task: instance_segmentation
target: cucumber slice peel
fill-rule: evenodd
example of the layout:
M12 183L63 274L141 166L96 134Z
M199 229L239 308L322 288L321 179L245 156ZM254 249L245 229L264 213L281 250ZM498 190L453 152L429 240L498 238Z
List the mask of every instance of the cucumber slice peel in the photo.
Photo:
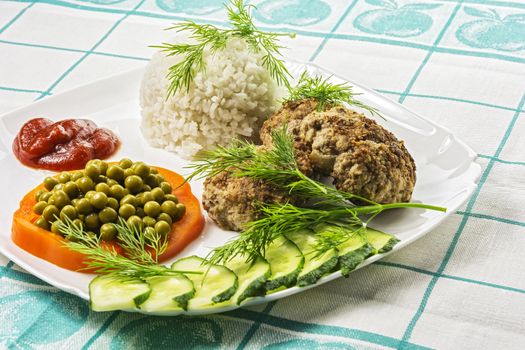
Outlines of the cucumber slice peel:
M200 272L200 274L188 274L186 275L193 283L195 290L195 295L188 302L187 308L190 310L200 309L212 307L219 303L230 299L234 294L238 287L238 278L231 270L224 266L207 264L205 259L195 256L180 259L173 263L171 268L175 270Z
M169 276L157 276L148 278L146 281L152 290L149 296L144 302L139 305L139 309L149 312L177 311L186 310L188 302L195 294L195 290L192 282L185 276L181 274L176 274Z
M393 248L400 240L394 236L372 228L367 228L365 235L367 241L371 244L374 249L374 254L380 254L385 253L393 249Z
M146 283L140 280L135 280L123 281L111 275L101 275L93 279L89 284L90 304L92 310L97 311L130 310L134 310L149 297L151 290L150 286Z
M282 286L289 287L293 286L297 283L297 278L304 265L304 257L302 253L294 243L283 236L278 236L270 245L266 250L265 254L265 258L270 265L271 274L266 282L265 289L268 291L274 291Z
M313 231L307 230L303 230L286 234L286 237L296 244L303 254L305 259L303 268L298 276L297 285L302 287L307 285L314 284L322 277L337 266L338 260L338 254L335 248L328 250L320 255L319 256L315 255L314 247L316 243L317 239Z
M238 276L239 284L238 289L231 299L231 303L239 305L243 301L249 297L257 296L265 294L265 284L268 278L271 274L270 265L265 259L259 258L252 263L246 263L246 256L238 256L224 264Z

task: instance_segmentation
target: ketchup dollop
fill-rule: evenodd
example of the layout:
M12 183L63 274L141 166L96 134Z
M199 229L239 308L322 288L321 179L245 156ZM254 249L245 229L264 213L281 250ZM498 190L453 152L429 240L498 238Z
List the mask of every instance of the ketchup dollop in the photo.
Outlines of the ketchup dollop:
M94 122L84 119L69 119L56 122L43 118L35 118L24 124L14 140L12 148L15 155L23 164L31 167L56 171L63 171L83 168L90 159L104 159L112 155L119 148L120 140L112 131L104 128L98 128Z

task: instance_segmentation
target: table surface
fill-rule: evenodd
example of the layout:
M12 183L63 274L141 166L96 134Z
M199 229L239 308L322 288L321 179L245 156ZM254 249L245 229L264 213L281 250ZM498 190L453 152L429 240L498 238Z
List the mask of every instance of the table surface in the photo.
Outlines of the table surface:
M91 313L87 302L56 289L30 275L0 255L0 348L22 349L55 347L62 348L230 348L275 349L478 348L520 349L525 345L525 270L522 263L525 246L525 114L525 5L524 1L470 0L362 0L346 1L326 0L254 1L256 24L265 29L297 32L297 38L285 40L287 57L316 63L378 91L446 127L475 150L483 170L477 189L464 206L423 239L375 264L353 273L349 279L341 279L280 301L214 316L159 318L121 312ZM169 39L171 34L162 30L174 22L186 19L222 25L226 16L221 0L83 0L5 1L0 1L0 109L1 113L105 76L145 65L154 51L147 46Z

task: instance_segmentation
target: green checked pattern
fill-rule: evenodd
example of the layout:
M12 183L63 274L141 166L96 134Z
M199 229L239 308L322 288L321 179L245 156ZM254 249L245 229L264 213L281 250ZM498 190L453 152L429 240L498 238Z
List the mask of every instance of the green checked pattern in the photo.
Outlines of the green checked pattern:
M0 255L0 348L19 349L55 348L106 349L209 348L246 349L524 349L525 340L525 271L522 258L525 247L525 79L525 1L472 0L250 0L257 8L254 17L261 28L298 33L296 39L284 43L292 49L286 54L298 60L312 61L372 88L446 127L476 150L483 172L474 194L463 207L432 232L400 252L352 274L349 279L341 279L279 301L212 316L160 318L120 312L92 313L86 302L51 287ZM224 0L0 0L0 113L102 77L146 64L153 51L148 46L168 38L162 30L174 21L190 19L203 23L225 24Z

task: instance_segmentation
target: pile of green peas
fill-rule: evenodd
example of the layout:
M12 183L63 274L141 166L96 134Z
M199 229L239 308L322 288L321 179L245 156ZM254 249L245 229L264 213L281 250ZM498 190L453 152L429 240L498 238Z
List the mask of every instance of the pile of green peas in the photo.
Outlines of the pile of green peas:
M68 172L62 172L54 177L46 177L43 182L45 189L37 192L36 197L37 202L33 209L36 214L40 215L34 224L44 229L60 234L57 218L63 220L67 217L78 227L82 226L89 235L96 235L106 241L114 240L117 236L117 230L114 224L119 222L119 218L124 219L130 227L135 227L147 237L153 238L167 235L171 230L172 223L180 220L185 213L186 209L172 193L172 187L156 169L148 166L142 162L133 162L129 159L122 159L117 163L109 164L101 160L96 159L88 162L83 170Z

